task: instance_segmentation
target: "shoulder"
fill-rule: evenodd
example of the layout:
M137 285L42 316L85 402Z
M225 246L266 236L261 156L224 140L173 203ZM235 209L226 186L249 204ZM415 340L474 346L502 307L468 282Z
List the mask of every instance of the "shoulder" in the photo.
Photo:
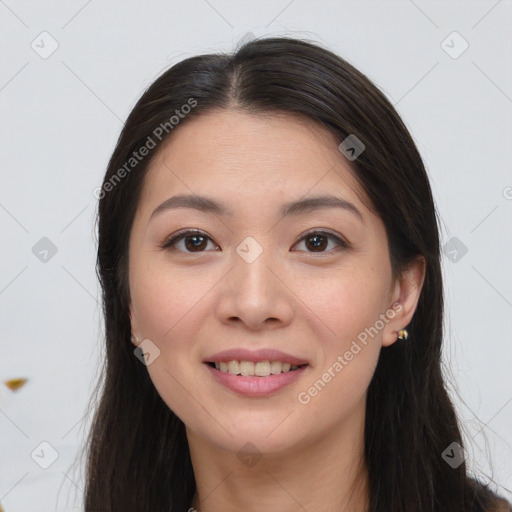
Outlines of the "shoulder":
M470 500L471 504L469 508L471 512L512 512L512 504L503 497L496 493L489 485L482 482L477 479L470 477L468 481L471 496Z
M496 497L495 502L488 508L487 512L512 512L512 504L506 500L500 497Z
M512 504L503 498L492 492L490 500L486 503L488 503L487 507L485 508L485 512L512 512Z

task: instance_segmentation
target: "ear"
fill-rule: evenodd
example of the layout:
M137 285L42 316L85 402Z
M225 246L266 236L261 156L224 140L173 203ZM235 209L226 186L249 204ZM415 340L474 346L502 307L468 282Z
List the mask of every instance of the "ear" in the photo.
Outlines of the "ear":
M136 337L138 336L140 340L138 325L135 312L132 304L130 300L129 307L129 312L131 324L131 333L132 331L131 339L132 343L136 346L138 346L141 340L137 343Z
M391 301L389 305L389 309L395 312L394 317L389 320L383 331L382 342L382 346L388 346L393 344L398 338L398 332L406 327L411 321L416 310L424 281L426 269L426 262L424 256L420 255L405 269L392 285ZM398 306L393 307L394 303L399 303Z

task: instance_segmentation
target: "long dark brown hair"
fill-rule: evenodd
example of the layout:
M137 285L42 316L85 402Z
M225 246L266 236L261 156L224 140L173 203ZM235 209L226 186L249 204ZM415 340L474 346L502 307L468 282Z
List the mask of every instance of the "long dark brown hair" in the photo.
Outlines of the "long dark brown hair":
M340 143L351 134L364 143L365 149L350 166L386 228L393 274L397 276L419 254L426 259L426 274L417 309L408 328L409 339L383 348L367 395L364 441L365 462L369 472L369 512L446 512L491 511L499 500L486 484L469 475L465 462L454 468L441 455L454 442L464 447L455 410L447 392L441 366L443 318L443 291L437 214L426 170L413 140L397 112L376 86L350 63L314 42L284 37L254 39L231 53L199 55L179 62L159 76L142 95L128 117L109 163L99 196L97 273L102 287L106 350L104 369L92 401L95 413L86 446L85 512L187 512L196 489L184 424L160 398L144 366L134 355L129 314L128 241L145 174L158 149L180 126L197 116L218 109L237 109L250 113L292 113L302 115L328 129ZM154 146L145 158L130 160L141 147Z

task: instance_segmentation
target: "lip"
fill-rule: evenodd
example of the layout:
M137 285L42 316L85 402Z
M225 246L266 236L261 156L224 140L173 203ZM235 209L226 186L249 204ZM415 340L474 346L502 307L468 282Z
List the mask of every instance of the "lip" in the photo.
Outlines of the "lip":
M298 366L305 364L310 364L307 360L300 358L291 355L275 349L267 348L255 350L237 348L223 351L208 357L203 360L204 363L213 362L227 362L232 360L257 362L266 361L278 361Z
M215 379L221 384L232 391L245 396L258 397L268 396L281 390L299 379L309 366L302 367L293 371L265 377L253 376L255 377L235 375L223 372L204 363L204 365Z

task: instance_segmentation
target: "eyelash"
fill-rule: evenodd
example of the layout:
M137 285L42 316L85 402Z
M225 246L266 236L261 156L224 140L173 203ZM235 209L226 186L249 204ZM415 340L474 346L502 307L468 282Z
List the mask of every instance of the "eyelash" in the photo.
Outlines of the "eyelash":
M324 230L313 230L304 234L296 243L298 243L314 235L322 235L333 240L339 245L335 250L315 252L313 251L304 251L319 256L334 253L350 248L350 245L344 240L330 231ZM187 230L178 233L164 242L161 246L162 249L166 249L170 251L177 251L175 245L180 241L188 236L197 235L203 236L213 242L211 238L203 232L198 230ZM195 253L192 251L181 251L187 254L198 254L205 251L198 251Z

